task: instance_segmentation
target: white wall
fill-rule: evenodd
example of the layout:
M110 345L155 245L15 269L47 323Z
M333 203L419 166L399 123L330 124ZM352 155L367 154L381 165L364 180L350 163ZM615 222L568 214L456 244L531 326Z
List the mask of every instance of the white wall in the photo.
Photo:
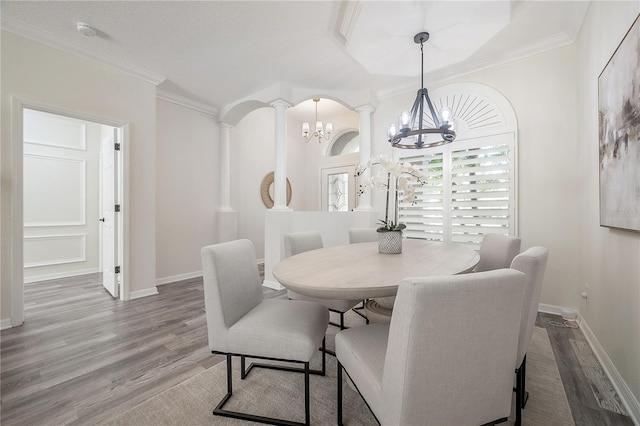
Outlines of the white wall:
M1 38L1 55L2 69L1 82L2 138L1 159L1 216L0 220L2 235L1 290L0 318L4 321L9 319L12 280L11 271L12 254L10 246L12 238L11 219L12 205L11 194L15 184L12 180L11 145L11 98L15 97L66 110L107 118L116 122L129 123L130 204L122 209L129 209L130 264L128 273L131 292L149 289L155 287L155 156L156 122L155 110L156 94L154 85L136 78L127 76L73 55L40 44L3 30Z
M578 119L575 161L571 164L581 184L578 190L579 215L577 219L580 229L577 242L578 267L576 279L576 290L582 289L584 285L590 285L588 302L575 298L586 323L637 400L640 400L640 233L599 227L599 202L598 77L640 11L640 1L625 2L592 2L589 12L577 41L576 75L579 86ZM640 406L636 406L636 417L640 422Z
M156 213L156 271L157 283L162 284L201 275L201 258L200 251L202 247L217 242L215 232L215 215L219 200L218 146L219 138L219 129L215 117L163 100L157 100L157 139L156 156L157 178Z

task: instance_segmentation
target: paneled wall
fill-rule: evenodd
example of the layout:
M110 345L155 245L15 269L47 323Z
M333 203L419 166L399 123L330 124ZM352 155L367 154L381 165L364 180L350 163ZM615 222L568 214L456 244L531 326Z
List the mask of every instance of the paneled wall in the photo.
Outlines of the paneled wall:
M24 110L24 250L25 281L30 282L99 271L99 149L101 125L33 110Z

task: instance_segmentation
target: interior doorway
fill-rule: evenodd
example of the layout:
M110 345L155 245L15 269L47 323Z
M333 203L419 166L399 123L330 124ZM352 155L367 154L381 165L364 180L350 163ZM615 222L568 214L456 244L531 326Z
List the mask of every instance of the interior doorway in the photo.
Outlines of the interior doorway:
M22 122L20 136L22 180L21 194L23 203L22 216L22 277L19 281L20 288L11 290L24 292L24 283L96 273L102 277L103 286L114 297L126 299L128 295L120 271L124 255L124 230L121 212L125 185L123 167L125 126L104 122L50 109L20 105Z

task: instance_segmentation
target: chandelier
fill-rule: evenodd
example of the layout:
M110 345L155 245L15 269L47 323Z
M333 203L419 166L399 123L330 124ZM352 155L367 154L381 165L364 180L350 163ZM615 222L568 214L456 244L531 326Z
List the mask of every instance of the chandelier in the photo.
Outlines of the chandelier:
M333 129L332 123L327 123L325 128L322 122L318 120L318 103L320 100L320 98L313 98L313 102L315 103L315 129L314 133L310 133L310 127L308 122L304 122L302 128L302 135L306 142L316 137L318 138L318 142L321 143L323 138L329 140Z
M428 95L428 91L424 86L424 58L423 45L429 38L429 32L420 32L414 36L414 42L420 44L422 64L421 73L421 88L418 92L411 110L402 112L397 123L392 123L389 127L388 140L393 147L407 149L417 149L435 147L452 142L456 137L454 120L451 110L447 107L442 108L439 117Z

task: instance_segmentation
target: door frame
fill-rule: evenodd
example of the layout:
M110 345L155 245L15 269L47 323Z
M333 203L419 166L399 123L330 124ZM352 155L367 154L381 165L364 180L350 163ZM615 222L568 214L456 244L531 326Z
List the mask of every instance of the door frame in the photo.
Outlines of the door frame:
M118 172L120 195L120 202L124 207L118 218L119 225L118 238L119 249L118 261L122 271L120 278L121 285L120 300L129 300L129 215L127 206L129 206L129 124L118 120L70 110L18 97L11 97L11 161L12 165L11 221L11 244L10 248L11 264L11 326L16 327L24 322L24 279L23 240L24 236L23 197L23 119L24 109L32 109L86 121L91 121L97 123L119 128L122 136L120 156L121 162Z

